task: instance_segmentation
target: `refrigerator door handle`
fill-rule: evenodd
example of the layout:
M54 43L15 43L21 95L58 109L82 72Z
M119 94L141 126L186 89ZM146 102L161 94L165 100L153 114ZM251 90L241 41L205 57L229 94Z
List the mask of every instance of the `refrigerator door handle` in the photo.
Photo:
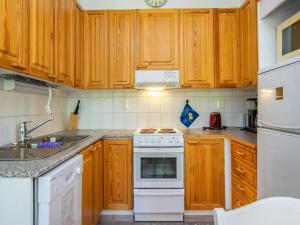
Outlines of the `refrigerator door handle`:
M300 135L300 129L289 128L274 126L269 125L271 124L262 123L260 120L260 124L262 124L257 127L259 128L266 129L280 132L292 134L296 135Z
M300 127L291 127L278 125L266 122L263 121L258 119L257 122L259 123L260 127L265 126L263 127L268 127L272 128L281 129L293 131L299 131L300 133Z

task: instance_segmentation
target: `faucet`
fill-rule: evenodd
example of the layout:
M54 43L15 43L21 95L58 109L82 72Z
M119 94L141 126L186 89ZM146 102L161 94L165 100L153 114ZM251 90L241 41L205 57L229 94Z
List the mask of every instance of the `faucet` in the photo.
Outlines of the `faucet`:
M29 130L27 130L27 123L31 123L33 121L25 121L20 123L19 126L20 142L21 144L25 144L28 141L33 137L29 136L30 133L47 123L54 120L54 117L51 117L46 120L40 123L31 129Z

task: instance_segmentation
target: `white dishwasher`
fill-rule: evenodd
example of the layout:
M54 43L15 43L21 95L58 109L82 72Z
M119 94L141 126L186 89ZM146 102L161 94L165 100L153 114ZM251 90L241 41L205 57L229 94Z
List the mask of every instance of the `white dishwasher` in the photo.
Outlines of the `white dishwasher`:
M82 185L82 161L83 163L82 155L76 155L76 156L68 160L62 164L52 170L46 174L38 178L38 225L81 225Z

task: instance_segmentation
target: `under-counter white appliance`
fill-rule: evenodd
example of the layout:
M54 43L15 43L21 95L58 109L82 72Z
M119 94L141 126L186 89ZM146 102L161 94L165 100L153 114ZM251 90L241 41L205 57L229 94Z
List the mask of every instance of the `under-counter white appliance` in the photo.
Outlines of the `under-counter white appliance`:
M178 88L180 85L179 70L136 70L135 75L135 88L140 89L158 90L163 89L169 89Z
M300 198L300 99L300 60L295 62L272 69L259 74L259 81L258 94L259 96L258 107L258 197L261 198L273 196L287 196Z
M136 221L183 221L184 205L184 146L183 135L179 130L173 129L138 129L134 135L134 212Z
M82 192L82 155L77 155L57 167L44 175L38 178L38 225L81 225Z

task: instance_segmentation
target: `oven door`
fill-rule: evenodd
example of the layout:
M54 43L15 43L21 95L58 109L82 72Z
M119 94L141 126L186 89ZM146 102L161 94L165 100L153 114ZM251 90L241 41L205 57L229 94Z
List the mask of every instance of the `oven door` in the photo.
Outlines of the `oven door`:
M134 148L134 188L184 188L183 170L184 166L183 157L183 148Z

